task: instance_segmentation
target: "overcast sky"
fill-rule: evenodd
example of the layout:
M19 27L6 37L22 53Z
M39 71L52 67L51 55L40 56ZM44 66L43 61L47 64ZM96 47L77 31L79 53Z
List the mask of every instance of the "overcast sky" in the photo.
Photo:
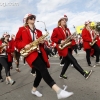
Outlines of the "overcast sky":
M0 38L4 32L8 32L10 34L16 34L18 30L19 27L23 25L23 16L24 18L25 14L30 13L35 14L37 17L36 21L37 20L45 22L47 28L51 35L53 28L55 28L57 25L57 23L60 17L61 18L65 13L68 17L68 26L72 33L74 31L73 24L74 26L83 25L85 21L89 20L94 21L100 21L100 0L0 0ZM44 31L44 27L43 23L40 23L36 22L36 27L41 30Z

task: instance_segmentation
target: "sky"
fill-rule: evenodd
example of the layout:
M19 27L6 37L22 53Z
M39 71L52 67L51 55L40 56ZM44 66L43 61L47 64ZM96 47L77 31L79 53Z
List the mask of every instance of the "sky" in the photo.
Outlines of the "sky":
M68 27L72 33L76 30L73 28L73 24L76 28L76 26L82 25L87 21L89 20L97 22L100 21L100 0L0 0L0 38L4 32L8 32L10 34L16 34L19 28L19 27L23 26L23 19L25 15L26 14L30 13L36 15L36 19L35 26L36 24L36 28L40 29L43 33L44 35L45 33L44 28L45 30L45 25L48 31L50 34L51 35L53 30L57 25L58 20L66 14L68 17L68 21L67 23ZM37 21L41 21L39 22L37 22ZM44 22L45 24L44 26Z

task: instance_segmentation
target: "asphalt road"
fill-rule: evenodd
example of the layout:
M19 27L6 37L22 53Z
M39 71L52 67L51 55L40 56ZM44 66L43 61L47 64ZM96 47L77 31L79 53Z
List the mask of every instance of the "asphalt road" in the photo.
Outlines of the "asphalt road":
M49 59L51 66L51 68L49 70L50 73L53 78L57 84L58 85L62 88L63 88L63 85L67 85L68 86L67 90L69 91L73 91L74 93L74 95L64 100L100 100L100 66L98 66L95 68L94 68L87 66L86 60L85 57L85 53L84 51L80 51L78 54L74 54L74 55L78 62L82 67L84 69L90 71L92 68L93 72L90 78L87 80L73 67L69 66L68 70L67 70L66 74L68 77L68 79L67 80L61 79L59 79L59 77L62 67L59 66L60 61L59 58L60 57L52 57ZM9 83L9 85L6 85L5 81L2 83L0 83L0 100L57 100L57 97L55 92L42 80L38 89L43 95L43 97L39 98L31 94L31 91L33 83L35 77L30 74L31 69L29 67L26 63L25 67L21 59L20 61L20 68L21 72L20 73L15 71L15 65L13 62L13 67L14 67L11 71L11 76L16 82L12 87ZM5 79L5 73L3 68L2 74L4 79ZM92 63L94 64L95 62L95 58L91 58Z

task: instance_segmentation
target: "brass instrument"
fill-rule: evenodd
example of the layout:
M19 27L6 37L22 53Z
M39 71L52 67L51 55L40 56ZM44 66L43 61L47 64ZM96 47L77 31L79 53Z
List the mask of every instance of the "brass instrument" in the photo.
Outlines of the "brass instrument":
M98 41L96 40L93 41L89 43L90 45L91 46L92 46Z
M61 49L61 50L70 45L71 45L71 41L72 37L76 35L76 32L75 32L71 35L67 37L69 38L65 39L65 41L61 44L59 44L59 49Z
M34 41L29 44L30 46L30 48L29 49L23 48L20 50L20 54L24 57L27 57L31 52L32 54L32 52L37 50L39 45L39 40L40 42L43 38L43 41L45 37L48 36L49 33L48 32L44 35L43 35Z
M93 42L88 43L91 45L89 46L93 46L97 41L96 38L98 34L97 33L96 31L95 34L95 35L92 41Z
M4 50L5 52L4 47L8 45L9 44L4 44L0 46L0 50L3 54Z
M0 46L0 49L2 49L6 46L8 45L6 44L4 44Z

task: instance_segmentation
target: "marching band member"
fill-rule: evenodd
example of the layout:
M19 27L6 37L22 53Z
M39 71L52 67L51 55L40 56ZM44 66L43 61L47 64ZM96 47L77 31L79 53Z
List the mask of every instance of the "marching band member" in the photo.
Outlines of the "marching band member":
M8 60L10 67L10 69L13 69L12 62L13 64L13 58L14 46L12 37L11 35L11 40L9 42L9 48L12 48L10 49L9 50L8 56Z
M93 31L92 31L90 26L91 24L90 20L89 22L88 20L86 23L85 21L85 26L83 30L82 31L83 45L83 47L86 52L86 58L88 65L89 66L94 67L96 66L94 64L94 66L91 64L90 57L91 49L95 49L94 50L96 57L96 65L100 65L99 58L100 53L98 45L95 43L95 44L91 46L90 43L92 43L94 39L93 40L94 36Z
M47 55L51 57L52 56L54 56L54 52L53 54L52 49L50 45L48 40L45 40L44 45L45 50L47 54ZM49 57L48 56L48 58L49 58Z
M100 50L100 33L99 33L96 39L97 39L97 43L95 44L97 44Z
M51 40L56 43L57 48L59 55L63 57L65 62L64 66L63 67L61 72L60 77L61 78L67 79L68 78L64 75L70 63L72 63L76 70L80 72L86 79L91 75L92 71L92 70L88 72L83 70L79 64L78 64L76 59L75 59L69 49L68 51L68 48L70 47L66 47L61 50L59 47L59 43L60 44L64 43L65 39L68 37L68 33L70 33L70 31L67 27L66 23L68 20L67 16L65 14L63 17L59 19L58 23L58 27L54 28L53 31L52 35L51 36ZM72 39L71 45L74 45L74 41Z
M78 40L78 41L79 48L77 49L81 50L83 46L83 40L81 36L80 36Z
M55 45L55 43L51 41L51 44L50 44L53 49L54 55L58 54L57 53L56 43Z
M10 69L11 65L10 67L9 62L11 61L11 57L9 56L8 56L13 50L8 40L9 40L10 35L6 33L6 34L3 35L3 39L0 41L0 47L1 45L0 52L0 72L1 74L2 66L5 68L6 78L6 84L10 84L9 83L12 85L16 82L11 78L10 73ZM2 46L3 46L3 47L2 48Z
M48 58L44 49L44 41L43 39L39 41L39 49L35 51L34 51L31 53L26 57L25 58L28 64L33 68L35 68L36 72L36 76L34 81L33 86L31 93L37 96L38 97L42 97L42 95L38 90L37 92L37 87L38 87L42 78L43 78L46 83L54 90L57 94L58 99L66 98L72 95L74 93L72 92L68 92L64 90L63 90L59 87L57 86L55 82L50 75L47 69L47 67L50 67L48 60ZM38 38L42 36L42 32L40 30L36 29L34 23L35 25L36 16L31 14L26 14L24 18L25 26L20 27L18 31L15 39L16 43L16 48L20 50L23 48L29 49L30 48L30 44L31 42L36 40Z
M15 35L13 33L11 36L11 42L13 46L14 52L13 53L13 57L16 64L16 71L19 72L20 72L19 68L19 64L20 54L19 50L15 47Z

